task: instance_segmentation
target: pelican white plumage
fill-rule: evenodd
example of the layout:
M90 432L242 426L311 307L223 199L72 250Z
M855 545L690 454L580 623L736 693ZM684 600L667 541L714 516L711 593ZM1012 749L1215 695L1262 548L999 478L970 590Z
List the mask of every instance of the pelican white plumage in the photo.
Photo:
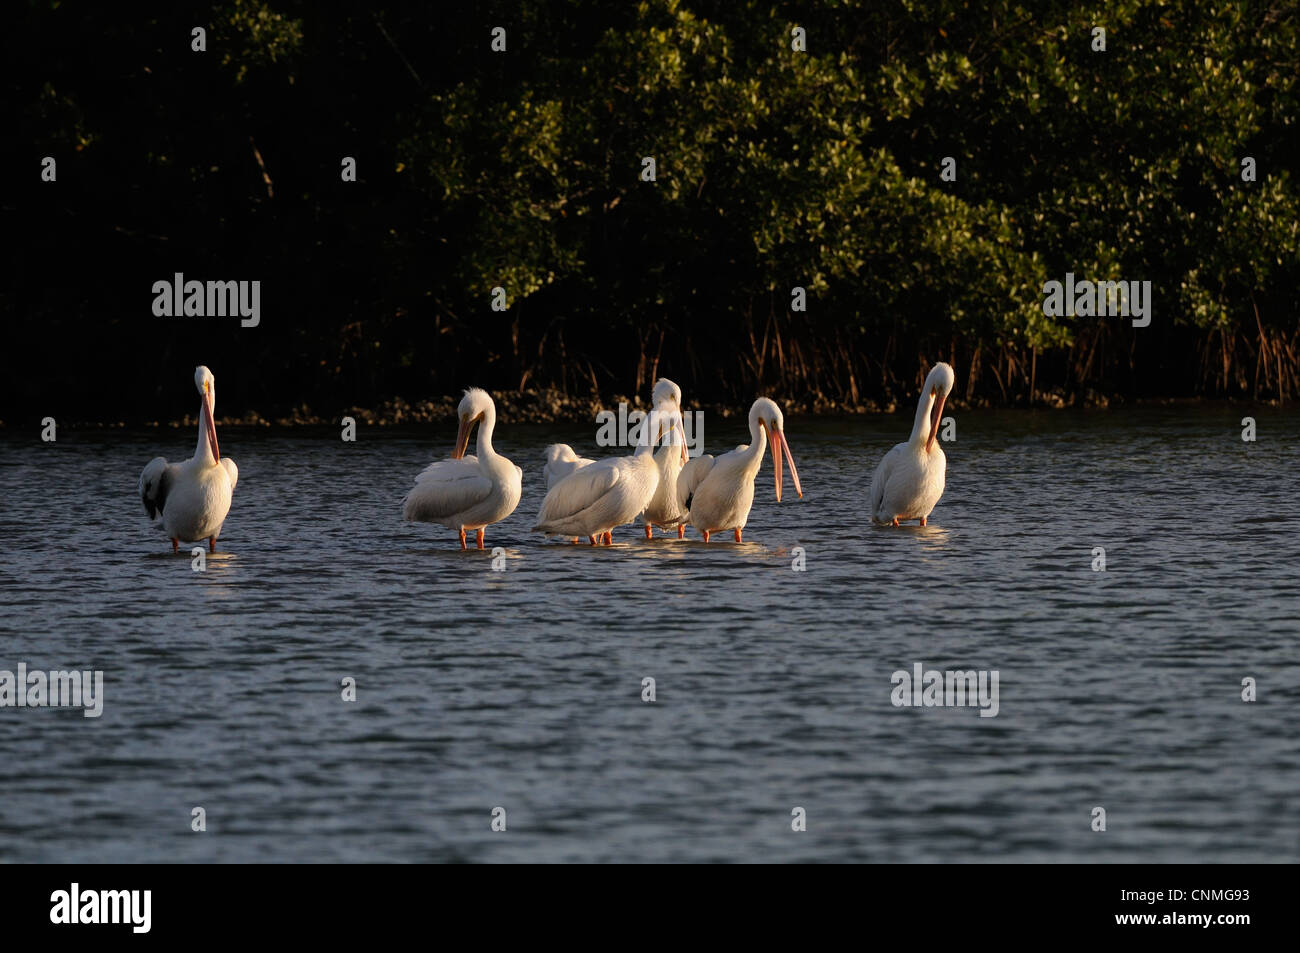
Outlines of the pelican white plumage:
M653 526L670 529L676 526L678 538L684 537L685 527L681 520L685 514L677 500L677 481L683 467L689 458L682 427L681 388L669 379L660 379L655 385L652 396L652 407L662 407L674 417L673 426L667 430L668 439L654 455L659 474L659 482L655 493L642 516L646 539L653 539Z
M475 529L477 549L484 549L485 527L509 517L519 503L522 486L522 470L493 449L492 440L496 419L495 405L491 397L480 388L468 388L458 407L459 430L451 458L433 462L416 477L415 485L402 500L405 520L437 523L458 531L461 550L467 549L466 529ZM479 425L476 455L464 455L474 425Z
M612 529L636 519L651 501L658 486L659 474L652 452L667 428L674 424L669 407L655 409L642 421L637 447L632 455L602 459L575 471L552 486L543 501L533 529L549 536L587 537L593 546L602 541L607 545L612 544Z
M194 382L201 399L197 446L194 456L180 464L169 464L164 457L156 457L145 466L138 483L138 491L150 520L159 517L176 553L180 541L195 541L207 539L210 551L215 551L215 544L230 508L233 493L238 477L238 469L232 459L220 457L214 418L215 396L215 377L205 365L195 368Z
M563 478L578 470L595 462L593 459L579 456L569 444L553 444L546 447L544 454L546 462L543 469L543 475L548 490Z
M684 520L701 532L707 544L712 533L733 529L735 542L742 542L742 532L752 507L755 481L770 434L777 501L782 497L782 453L789 467L796 493L802 498L802 490L796 467L784 435L784 419L780 408L769 398L759 398L754 403L749 414L750 443L716 458L706 454L692 460L684 466L677 482L678 503L685 512Z
M927 525L928 517L941 497L945 487L946 473L946 456L936 441L944 404L955 383L955 374L950 364L939 362L927 375L917 407L913 429L908 440L893 447L882 459L874 474L869 495L871 519L876 522L898 526L901 520L918 519L921 526Z

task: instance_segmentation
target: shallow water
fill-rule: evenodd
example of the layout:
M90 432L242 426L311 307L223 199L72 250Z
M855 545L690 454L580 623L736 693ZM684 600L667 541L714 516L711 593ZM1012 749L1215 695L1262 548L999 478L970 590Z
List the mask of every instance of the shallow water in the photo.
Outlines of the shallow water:
M176 461L193 452L191 430L60 432L56 445L11 430L0 435L0 669L103 669L106 699L98 720L74 710L0 708L0 746L8 763L0 807L0 861L1227 861L1300 859L1300 757L1294 712L1300 701L1300 578L1296 566L1300 429L1292 415L1258 411L1259 441L1242 443L1239 410L1183 408L1096 413L962 412L948 454L948 489L927 528L873 528L862 511L872 466L910 428L910 416L786 421L806 498L774 502L770 459L763 463L745 543L640 539L640 528L623 528L611 549L547 542L527 531L541 498L541 447L559 439L593 455L594 428L500 425L496 447L525 468L523 503L510 519L488 530L488 546L506 548L506 571L493 572L491 552L460 552L449 530L400 522L399 499L418 470L451 447L452 428L364 429L348 444L334 431L222 431L220 447L240 464L240 481L218 550L200 574L147 523L134 490L142 464L159 452ZM891 672L925 668L999 671L999 710L894 707ZM709 419L704 436L713 452L745 440L742 420ZM206 809L207 833L190 832L193 807ZM342 701L340 679L356 678L358 701ZM1258 702L1240 700L1246 676L1258 679ZM507 808L507 832L489 829L495 806ZM792 808L806 808L807 832L791 832ZM1095 806L1107 809L1107 831L1090 830ZM656 679L657 702L640 700L645 676ZM805 547L806 572L792 572L793 547ZM1095 546L1105 547L1107 570L1092 571Z

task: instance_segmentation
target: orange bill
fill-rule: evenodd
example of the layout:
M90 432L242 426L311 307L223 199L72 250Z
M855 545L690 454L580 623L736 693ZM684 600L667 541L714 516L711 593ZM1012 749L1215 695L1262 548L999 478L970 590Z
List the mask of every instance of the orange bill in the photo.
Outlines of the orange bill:
M946 395L939 397L932 409L930 421L930 432L926 444L926 452L930 451L936 439L940 422L942 418L942 410L946 400Z
M783 431L773 429L772 434L772 453L774 465L776 484L776 498L779 503L782 495L782 456L789 467L792 480L798 496L802 499L802 491L797 469Z
M203 418L209 444L214 460L220 461L219 449L215 427L213 407L211 392L205 389L200 413Z

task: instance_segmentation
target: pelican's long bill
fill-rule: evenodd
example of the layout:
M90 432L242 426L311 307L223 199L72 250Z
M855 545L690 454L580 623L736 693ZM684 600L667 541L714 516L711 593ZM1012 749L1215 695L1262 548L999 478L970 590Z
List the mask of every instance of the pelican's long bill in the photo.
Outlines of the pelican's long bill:
M455 447L452 455L452 459L460 459L464 457L472 429L481 417L467 418L461 418Z
M219 447L215 428L213 400L211 390L205 385L201 408L201 414L207 434L209 446L215 461L220 461Z
M939 395L932 409L930 419L930 432L925 447L927 454L931 450L937 437L939 425L941 420L942 410L946 400L946 395Z
M782 455L789 468L794 486L799 497L802 498L802 489L796 466L789 447L782 430L770 428L772 449L771 450L774 468L776 500L780 503L782 496L783 471L782 464Z
M656 445L666 437L674 438L669 443L676 443L676 436L680 435L681 455L681 461L684 465L689 459L689 455L681 412L664 412L655 410L650 413L657 421L657 431L654 442ZM672 418L672 425L666 429L664 425L668 416ZM648 422L645 426L649 426Z

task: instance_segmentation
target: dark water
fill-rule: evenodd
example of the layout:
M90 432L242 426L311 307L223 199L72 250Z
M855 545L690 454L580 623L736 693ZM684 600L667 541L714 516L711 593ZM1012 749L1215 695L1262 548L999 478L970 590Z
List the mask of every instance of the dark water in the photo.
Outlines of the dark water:
M1295 861L1300 858L1300 760L1295 711L1300 702L1300 586L1296 542L1300 429L1293 416L1259 411L1259 441L1240 440L1240 411L1123 409L1106 413L959 413L946 493L929 528L875 529L862 512L872 467L909 429L910 417L786 422L807 496L775 503L765 460L745 544L642 540L625 528L611 550L544 542L526 531L541 499L541 446L561 438L592 454L594 429L500 426L496 446L525 468L524 500L512 518L488 530L488 545L506 547L506 571L492 571L490 553L460 553L449 530L400 522L398 501L419 468L450 448L451 430L362 430L354 445L330 431L222 431L221 448L239 463L241 478L220 548L200 574L147 524L133 490L142 465L157 452L179 460L193 452L191 431L64 433L53 446L11 429L0 437L0 667L103 669L107 686L102 718L70 710L1 708L0 861L990 861ZM925 667L999 671L999 714L984 719L972 708L894 708L892 671ZM707 447L727 450L744 438L742 421L706 421ZM190 831L192 807L206 808L207 833ZM1258 679L1258 702L1241 701L1242 678ZM358 701L340 699L342 678L357 679ZM793 807L806 808L807 832L791 832ZM489 829L495 806L507 809L507 832ZM657 679L657 702L640 700L645 676ZM1107 831L1090 830L1095 806L1107 809ZM806 548L806 572L791 571L794 546ZM1092 571L1095 546L1106 548L1107 571Z

